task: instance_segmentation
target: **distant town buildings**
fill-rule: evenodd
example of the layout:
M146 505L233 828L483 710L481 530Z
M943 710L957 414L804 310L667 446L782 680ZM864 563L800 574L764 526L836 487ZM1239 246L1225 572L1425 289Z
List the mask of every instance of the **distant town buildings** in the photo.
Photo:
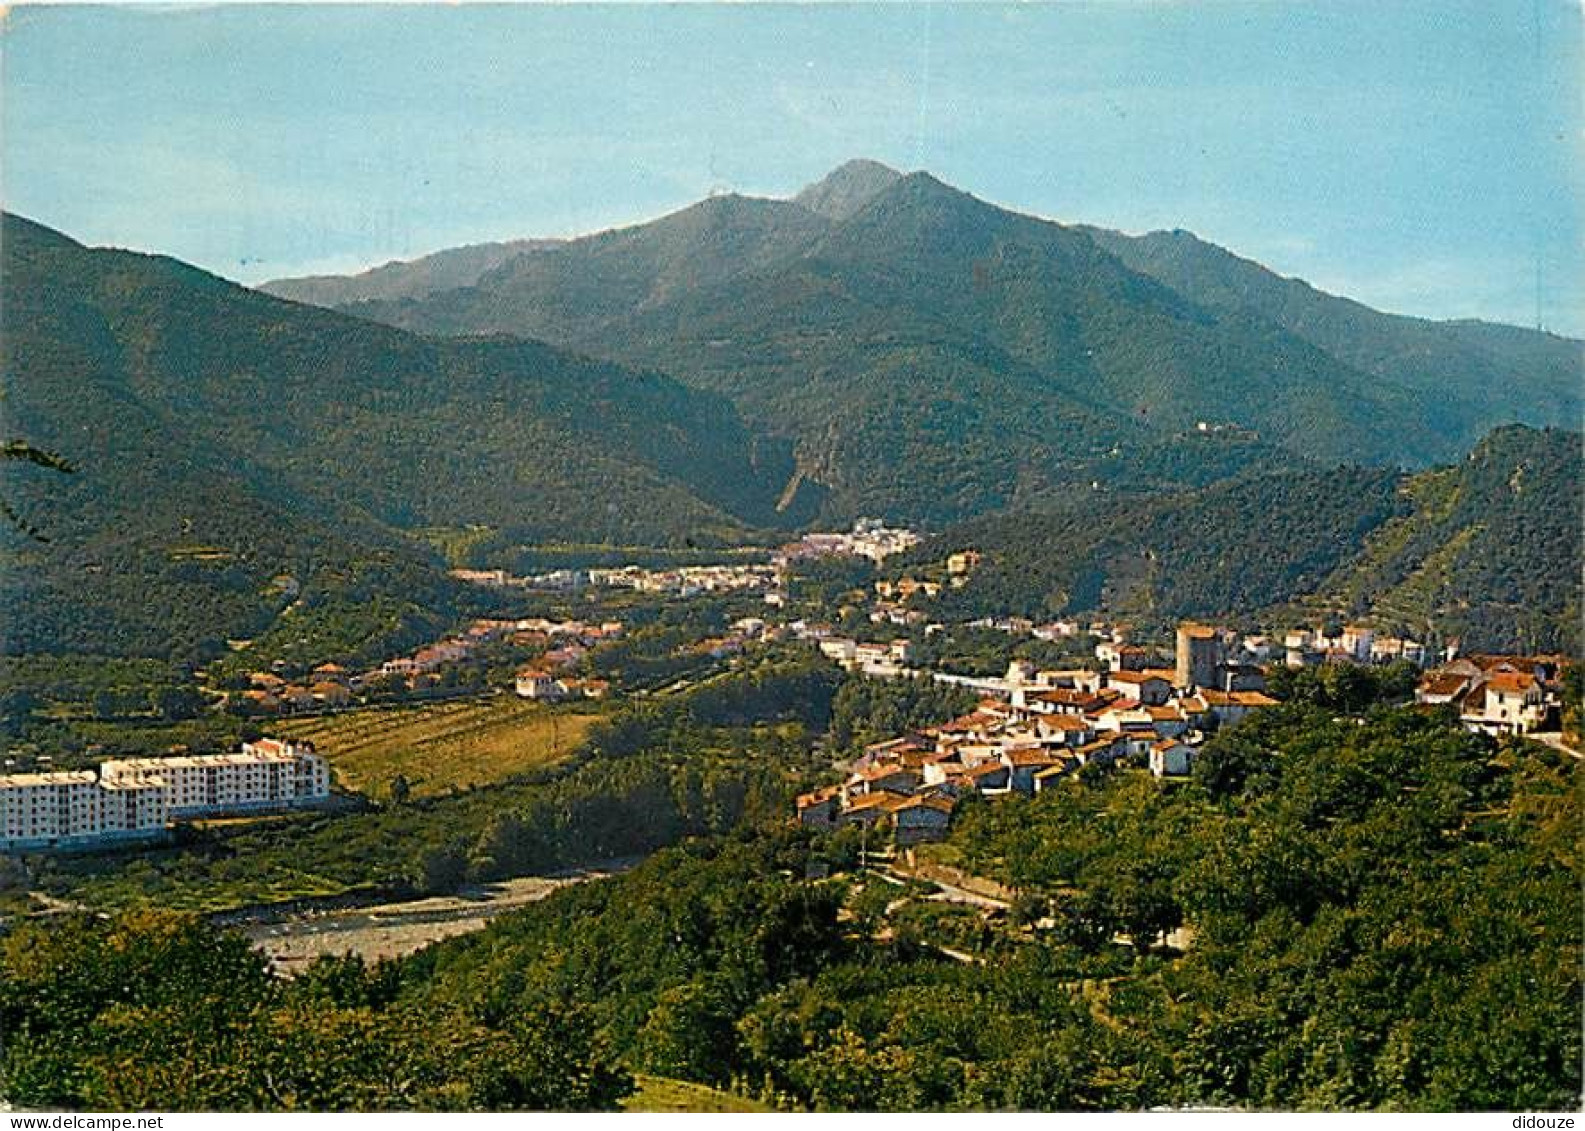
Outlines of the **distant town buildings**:
M826 556L843 556L866 557L878 563L895 554L911 548L922 540L920 535L906 528L890 528L878 519L859 519L849 533L809 533L799 540L781 547L773 557L773 564L780 566L802 559Z
M522 698L543 702L558 702L573 698L601 699L609 694L610 686L608 681L601 679L583 679L565 675L559 675L541 668L528 668L518 672L515 681L515 693Z
M587 572L591 584L620 588L629 588L635 591L689 597L702 593L763 592L775 589L779 570L774 565L748 564L744 565L711 565L680 567L663 570L652 570L631 566L614 569L595 569Z
M173 819L224 816L285 809L322 800L329 795L329 767L310 744L263 738L229 754L113 760L103 762L98 770L0 776L0 852L68 848L83 848L160 836Z
M1379 636L1372 627L1360 625L1350 625L1331 633L1322 627L1293 629L1285 634L1282 641L1286 663L1292 667L1312 666L1328 663L1384 664L1405 661L1423 668L1431 658L1427 646L1415 640L1387 635Z

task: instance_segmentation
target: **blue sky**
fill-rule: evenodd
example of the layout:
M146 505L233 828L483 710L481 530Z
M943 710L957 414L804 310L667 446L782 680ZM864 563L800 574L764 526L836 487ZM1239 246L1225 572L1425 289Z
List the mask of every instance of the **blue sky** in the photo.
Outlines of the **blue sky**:
M310 7L12 8L0 37L0 189L6 206L90 242L164 251L245 283L306 271L347 270L481 239L573 234L653 217L719 189L785 196L851 156L933 173L983 198L1038 215L1136 230L1182 226L1275 268L1385 309L1438 317L1479 317L1534 325L1538 310L1549 329L1585 334L1581 8L1565 0L1328 3L905 4Z

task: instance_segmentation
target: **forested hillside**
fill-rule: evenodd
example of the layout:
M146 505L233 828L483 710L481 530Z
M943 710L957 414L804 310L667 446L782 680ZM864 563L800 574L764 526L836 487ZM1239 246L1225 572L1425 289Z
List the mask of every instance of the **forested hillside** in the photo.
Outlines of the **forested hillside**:
M902 574L965 547L981 551L982 561L961 589L947 589L938 603L944 615L1023 615L1040 618L1101 609L1138 621L1166 623L1184 617L1249 614L1311 591L1363 549L1370 532L1409 507L1399 494L1400 476L1386 470L1345 468L1332 471L1275 474L1209 487L1197 492L1134 501L1094 500L1055 512L1003 515L959 524L913 551L891 570Z
M1152 233L1135 238L1103 229L1085 228L1094 240L1135 270L1151 276L1196 303L1213 310L1245 313L1279 326L1359 370L1423 394L1423 416L1459 448L1473 446L1492 424L1510 420L1575 427L1583 413L1580 376L1585 350L1579 341L1516 327L1471 321L1436 322L1379 312L1352 300L1327 294L1300 280L1280 277L1264 267L1182 231Z
M134 914L25 928L0 948L0 1021L15 1035L0 1061L0 1089L32 1105L212 1107L582 1107L614 1102L633 1071L729 1088L778 1106L822 1110L1123 1110L1204 1105L1257 1109L1572 1110L1580 1096L1579 765L1563 755L1530 745L1498 747L1439 714L1377 709L1360 722L1298 702L1247 721L1206 745L1193 781L1169 788L1138 772L1080 775L1032 798L968 802L938 855L1013 889L1011 908L1000 914L923 899L927 885L896 885L858 868L856 837L770 826L684 843L618 878L579 886L389 967L326 960L290 984L270 983L240 944L197 924Z
M560 240L514 240L454 248L407 261L394 261L352 276L320 275L275 281L262 288L278 297L321 306L337 306L345 303L373 299L387 300L420 297L437 292L471 285L487 272L525 252L551 247Z
M404 638L451 600L440 562L406 533L416 527L489 526L512 538L664 543L739 537L748 525L799 517L775 505L794 468L787 446L750 431L726 402L667 380L515 340L441 343L248 291L171 260L84 247L24 219L7 216L0 251L7 305L3 365L7 433L64 456L77 470L69 475L13 461L3 467L4 499L47 543L5 532L12 567L0 572L6 650L196 657L213 655L227 638L256 636L288 611L332 602L367 615L349 636Z
M573 1000L590 1008L597 1032L632 1066L829 1110L996 1108L1124 1110L1162 1105L1460 1110L1573 1107L1579 1095L1577 767L1565 758L1532 749L1499 752L1442 719L1388 711L1361 724L1297 706L1236 728L1207 747L1195 784L1174 790L1134 773L1071 782L1033 799L969 804L947 846L961 865L1012 885L1018 894L1007 919L986 925L883 883L870 899L860 877L806 882L811 863L830 861L837 844L786 833L667 852L618 882L565 893L474 938L444 944L409 962L410 993L434 1007ZM1190 928L1181 952L1159 942L1182 924ZM967 962L936 949L946 943L975 957Z
M1421 638L1461 637L1467 650L1572 651L1578 647L1579 581L1583 567L1580 433L1515 427L1495 431L1458 465L1410 475L1366 468L1260 476L1177 495L1136 501L1092 500L1057 510L988 517L954 526L889 566L892 574L917 572L958 549L979 549L984 559L962 589L949 589L932 607L938 614L1051 616L1104 609L1137 622L1163 624L1182 617L1219 617L1256 623L1330 616L1366 617Z
M1402 490L1413 509L1374 532L1363 554L1322 587L1314 604L1349 614L1367 613L1429 635L1462 638L1466 650L1578 652L1581 620L1580 586L1585 567L1585 502L1580 493L1585 457L1579 432L1511 427L1492 433L1458 465L1410 477Z

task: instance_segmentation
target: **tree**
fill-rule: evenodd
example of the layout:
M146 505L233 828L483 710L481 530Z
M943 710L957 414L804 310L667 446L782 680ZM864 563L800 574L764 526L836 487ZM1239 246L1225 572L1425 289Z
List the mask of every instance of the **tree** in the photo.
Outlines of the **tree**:
M183 686L167 685L155 689L150 692L150 704L155 713L164 720L171 721L196 717L203 705L202 697L195 688Z
M647 1070L658 1075L701 1081L719 1085L730 1081L739 1060L737 1035L735 1028L736 1013L721 993L701 982L691 982L663 991L638 1034L639 1053Z
M466 882L468 871L468 859L464 848L456 841L443 846L424 850L420 853L416 879L418 887L427 894L449 894L454 892Z

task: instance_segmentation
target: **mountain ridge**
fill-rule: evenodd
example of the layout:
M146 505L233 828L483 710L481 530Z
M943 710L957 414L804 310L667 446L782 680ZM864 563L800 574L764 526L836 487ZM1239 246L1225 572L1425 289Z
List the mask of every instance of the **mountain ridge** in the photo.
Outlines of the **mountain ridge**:
M903 174L873 162L846 164L790 199L715 197L653 221L513 257L468 286L418 299L348 303L346 312L431 335L518 334L636 366L649 366L728 397L756 425L795 443L800 468L833 490L832 516L881 510L894 517L946 522L1096 482L1124 492L1204 482L1207 475L1164 476L1151 449L1179 449L1182 433L1205 426L1254 438L1251 471L1293 460L1425 467L1455 457L1491 428L1512 421L1542 426L1575 420L1580 397L1564 378L1571 342L1502 331L1408 320L1314 291L1314 317L1286 309L1279 293L1305 287L1191 237L1193 254L1172 256L1120 234L1032 217L987 203L922 171ZM866 452L885 444L919 474L912 489ZM1075 453L1117 449L1117 474Z

